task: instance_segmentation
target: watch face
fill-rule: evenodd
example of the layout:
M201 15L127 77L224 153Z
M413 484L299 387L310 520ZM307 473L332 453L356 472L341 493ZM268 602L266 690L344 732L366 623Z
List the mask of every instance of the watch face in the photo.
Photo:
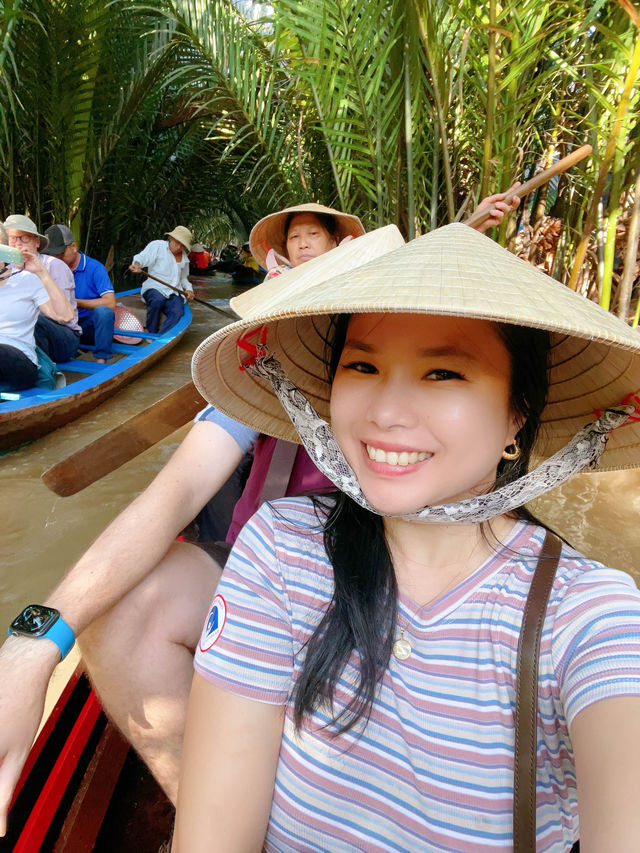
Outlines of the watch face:
M30 636L39 637L46 633L59 617L59 611L53 608L42 605L28 605L11 624L10 629L11 633Z

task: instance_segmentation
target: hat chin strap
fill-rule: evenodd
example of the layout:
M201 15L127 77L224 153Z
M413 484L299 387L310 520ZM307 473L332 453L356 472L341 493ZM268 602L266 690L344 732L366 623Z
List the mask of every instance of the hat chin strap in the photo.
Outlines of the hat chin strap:
M492 492L452 503L425 507L417 512L399 516L405 520L438 523L450 523L454 522L479 523L518 508L555 487L587 466L595 468L605 449L609 432L625 423L636 409L631 405L622 405L614 409L605 410L597 420L581 429L565 446L532 471ZM321 418L303 394L286 376L279 362L264 345L258 344L256 358L243 366L249 373L269 380L309 455L320 471L343 492L361 506L379 515L389 515L378 511L367 501L353 472L336 441L328 423Z

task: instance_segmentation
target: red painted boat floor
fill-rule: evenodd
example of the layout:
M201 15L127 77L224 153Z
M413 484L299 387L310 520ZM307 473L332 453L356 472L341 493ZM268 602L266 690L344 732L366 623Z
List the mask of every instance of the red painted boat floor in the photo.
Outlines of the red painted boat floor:
M157 853L160 846L170 838L174 819L174 809L146 768L113 724L108 722L87 680L78 668L69 681L38 738L27 762L10 811L6 837L0 840L0 853L114 853Z
M158 853L159 846L171 837L175 813L173 807L137 755L131 750L128 756L101 829L93 849L95 853Z

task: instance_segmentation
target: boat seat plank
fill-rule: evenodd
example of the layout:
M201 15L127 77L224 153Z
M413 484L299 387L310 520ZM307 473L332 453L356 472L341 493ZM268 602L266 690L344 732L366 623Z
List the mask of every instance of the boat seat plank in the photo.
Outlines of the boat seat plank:
M116 327L114 330L114 335L117 335L135 338L142 338L152 340L158 340L167 336L165 334L161 335L157 333L151 333L147 331L138 330L132 331L121 329Z
M144 350L144 344L136 345L116 343L114 346L114 352L119 353L130 355L139 353Z
M108 721L62 827L54 848L54 853L76 853L93 849L121 772L130 748L128 743L113 724Z
M95 362L80 360L76 360L74 361L66 362L57 364L57 369L60 371L74 372L88 374L95 374L109 367L110 365L106 363Z

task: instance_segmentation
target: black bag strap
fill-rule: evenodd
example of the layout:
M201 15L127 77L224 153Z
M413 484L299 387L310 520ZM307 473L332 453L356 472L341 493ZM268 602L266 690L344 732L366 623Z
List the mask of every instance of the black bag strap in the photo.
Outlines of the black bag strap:
M562 542L558 536L547 531L540 556L533 576L524 612L518 647L516 677L515 750L514 775L513 824L513 853L536 853L536 792L538 665L541 635L548 601L562 548Z

